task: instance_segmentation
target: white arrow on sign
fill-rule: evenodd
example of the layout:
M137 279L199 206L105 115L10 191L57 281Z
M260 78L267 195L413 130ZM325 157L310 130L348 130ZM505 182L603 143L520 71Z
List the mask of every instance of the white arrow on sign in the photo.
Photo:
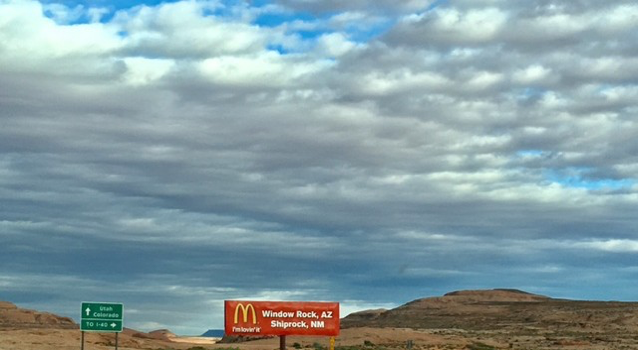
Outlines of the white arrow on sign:
M85 311L87 316L89 315L90 311L91 311L89 307L87 307Z
M117 324L113 323L111 323L111 327L114 328L115 328Z

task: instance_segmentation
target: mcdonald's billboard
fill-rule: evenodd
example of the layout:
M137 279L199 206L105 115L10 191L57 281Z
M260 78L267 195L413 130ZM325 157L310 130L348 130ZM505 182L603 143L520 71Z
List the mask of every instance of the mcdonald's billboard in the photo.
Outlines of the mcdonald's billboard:
M296 302L232 301L226 300L225 305L225 335L234 335L260 336L269 335L304 335L327 336L338 336L340 329L339 303L331 302Z

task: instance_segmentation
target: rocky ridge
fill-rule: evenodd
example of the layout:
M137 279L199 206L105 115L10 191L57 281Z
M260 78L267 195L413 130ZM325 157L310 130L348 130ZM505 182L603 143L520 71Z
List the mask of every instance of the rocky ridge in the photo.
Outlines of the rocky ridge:
M42 312L19 308L16 305L9 302L0 301L0 329L42 328L55 329L76 329L80 327L70 318L58 316L50 313Z

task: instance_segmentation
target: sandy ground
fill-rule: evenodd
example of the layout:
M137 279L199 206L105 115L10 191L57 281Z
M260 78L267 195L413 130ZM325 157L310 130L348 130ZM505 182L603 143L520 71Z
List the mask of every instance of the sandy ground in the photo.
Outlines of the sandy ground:
M463 349L468 342L451 336L436 335L429 332L400 329L385 329L359 328L343 330L340 336L336 338L336 346L353 345L363 345L365 341L397 348L403 347L408 339L413 340L415 344L428 344L430 349ZM80 349L81 339L81 332L76 330L25 329L18 330L0 330L0 350L75 350ZM180 350L198 346L208 349L226 349L230 348L242 350L271 350L279 348L279 338L264 339L242 343L224 344L215 344L215 339L199 337L181 337L173 338L169 341L137 338L124 334L119 334L118 348L122 350L141 349L173 349ZM85 333L85 350L99 350L114 349L115 341L115 335L110 333ZM288 349L294 349L293 345L297 343L305 348L311 348L317 343L329 347L329 337L298 337L288 336L287 341Z
M183 343L193 344L204 345L210 345L218 343L216 342L221 338L201 337L175 337L170 339L172 342Z
M17 330L0 330L0 350L77 350L81 348L81 332L77 330L33 329L21 329ZM187 349L196 345L193 343L176 343L152 339L147 339L135 338L121 333L118 337L118 348L122 350L141 349ZM86 332L85 337L84 350L99 350L114 349L115 341L115 333L92 333Z
M454 292L442 297L420 299L383 314L364 312L342 320L342 325L347 324L336 339L336 347L357 347L349 350L390 350L407 349L407 342L411 341L413 350L556 350L560 349L587 350L638 350L638 303L572 301L548 298L518 291L504 290ZM71 319L32 310L21 309L10 303L0 301L0 350L77 350L81 348L81 333ZM245 350L277 350L280 342L277 337L240 343L224 344L216 343L216 339L201 337L178 337L166 329L146 333L125 329L118 337L119 349L172 350L228 349ZM115 349L115 334L86 332L84 350ZM291 337L287 338L288 349L300 348L310 350L320 347L327 349L330 343L330 337Z
M565 331L558 333L537 332L531 329L514 334L506 331L477 332L454 329L424 330L417 330L401 328L371 328L364 327L343 330L336 340L336 346L356 346L363 350L391 350L406 349L407 340L414 342L413 350L496 350L514 349L523 350L548 350L561 349L584 350L638 350L638 333L629 333L614 335L603 332L585 332ZM176 337L171 341L133 337L127 334L119 334L119 349L124 350L142 349L155 350L187 350L191 348L202 349L273 350L279 349L279 338L264 339L240 343L224 344L212 343L216 340L199 337ZM80 350L80 330L32 329L0 330L0 350ZM85 350L101 350L114 349L115 335L108 333L85 333ZM288 336L287 341L288 350L293 350L297 344L305 350L313 350L316 343L328 349L329 345L329 337L298 337ZM364 343L376 345L364 347Z
M451 344L460 345L461 349L467 342L449 337L433 334L432 332L407 329L393 328L387 328L383 329L362 327L342 330L340 335L335 340L335 346L346 346L363 345L365 341L380 345L395 347L403 347L409 339L416 343L429 344L436 345ZM297 342L303 347L310 347L316 343L329 347L329 337L298 337L290 336L285 340L290 349ZM252 343L256 345L262 345L266 348L278 348L279 344L279 338L273 338L244 343L248 345ZM233 346L236 344L225 344Z

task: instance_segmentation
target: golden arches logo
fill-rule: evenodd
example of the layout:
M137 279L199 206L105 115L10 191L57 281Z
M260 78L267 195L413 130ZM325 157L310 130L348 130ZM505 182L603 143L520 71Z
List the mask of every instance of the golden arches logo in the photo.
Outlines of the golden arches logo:
M238 322L238 318L240 309L241 309L243 318L243 323L248 322L248 315L250 311L252 314L252 323L255 324L257 323L256 312L254 306L250 304L245 305L241 303L238 303L235 309L234 316L234 323L237 324Z

